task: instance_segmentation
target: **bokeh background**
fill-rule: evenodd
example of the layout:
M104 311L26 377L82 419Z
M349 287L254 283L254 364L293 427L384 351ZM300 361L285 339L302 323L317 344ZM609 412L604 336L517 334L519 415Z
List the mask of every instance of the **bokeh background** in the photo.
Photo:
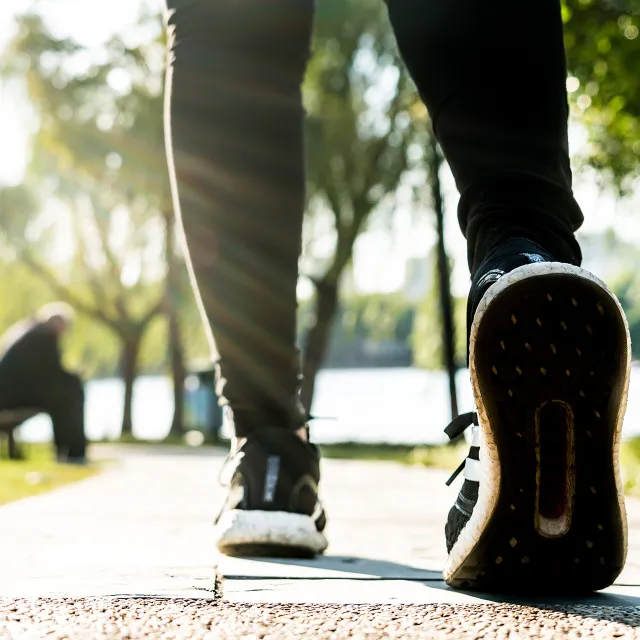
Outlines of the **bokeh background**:
M177 242L164 153L162 102L166 50L161 1L1 0L0 5L0 332L50 299L64 299L79 311L79 320L65 343L65 363L87 379L87 431L92 439L181 437L190 428L213 430L206 379L196 374L210 367L210 357ZM471 410L472 400L465 365L465 300L469 282L465 243L456 222L457 195L449 172L431 136L428 117L400 60L380 0L323 0L319 3L313 56L305 83L308 144L308 199L299 286L299 342L306 364L305 400L313 407L313 438L320 442L443 444L443 430L454 412ZM586 265L616 290L628 314L633 338L640 335L640 196L638 189L640 150L640 0L566 0L563 5L569 73L570 129L576 196L587 218L579 234ZM635 365L625 437L640 435L640 370ZM22 426L23 440L50 439L49 419L40 416ZM513 78L529 87L531 101L538 100L536 78ZM640 339L634 341L634 359L640 348Z

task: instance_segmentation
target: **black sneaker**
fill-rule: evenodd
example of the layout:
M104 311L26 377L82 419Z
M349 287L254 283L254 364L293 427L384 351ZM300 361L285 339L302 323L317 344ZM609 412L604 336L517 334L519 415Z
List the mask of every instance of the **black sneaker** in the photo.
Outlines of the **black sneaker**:
M470 455L464 463L465 482L448 519L445 531L449 556L443 575L450 586L500 592L554 590L573 593L601 589L611 585L624 566L627 547L627 523L619 465L621 430L627 401L630 367L630 341L626 319L617 299L605 284L583 268L552 261L528 241L515 241L490 257L475 279L470 297L471 325L469 348L469 366L477 412L458 417L446 431L453 439L474 423Z
M320 458L318 449L315 445L302 441L293 431L282 428L264 428L255 431L234 455L230 456L223 470L221 479L229 488L227 499L216 521L215 534L217 548L224 554L238 556L289 557L312 557L326 550L327 541L323 533L326 523L325 513L318 498L318 485L320 478Z

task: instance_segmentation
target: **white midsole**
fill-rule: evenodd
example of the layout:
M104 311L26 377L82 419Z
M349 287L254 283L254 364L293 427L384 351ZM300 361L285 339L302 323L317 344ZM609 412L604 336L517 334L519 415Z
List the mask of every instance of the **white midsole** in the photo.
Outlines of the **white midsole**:
M224 551L225 547L236 545L278 545L303 548L315 553L320 553L326 549L328 544L325 536L317 530L314 520L308 515L277 511L243 510L236 509L225 512L216 524L214 532L216 544L219 550Z
M589 272L579 267L563 263L545 262L525 265L517 268L502 277L490 287L483 297L476 311L470 333L470 349L469 368L481 435L479 492L478 499L469 520L460 533L448 557L443 573L445 580L449 581L474 549L492 516L498 501L501 483L501 470L498 451L482 396L476 371L475 352L475 345L480 324L491 303L508 287L529 278L546 275L562 274L580 277L598 285L616 305L624 322L627 344L627 357L620 401L613 440L613 465L623 532L624 553L626 558L628 534L625 502L621 475L619 454L623 421L626 409L629 385L631 357L631 344L627 321L618 299L605 283Z

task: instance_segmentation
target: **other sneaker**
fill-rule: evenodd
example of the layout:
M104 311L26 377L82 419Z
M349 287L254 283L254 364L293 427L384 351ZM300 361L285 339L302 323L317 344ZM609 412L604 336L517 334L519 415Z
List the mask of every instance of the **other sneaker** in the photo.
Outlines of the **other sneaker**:
M619 461L621 430L627 402L631 350L627 322L617 298L599 278L579 267L554 261L536 246L525 240L510 242L490 256L474 278L469 303L470 315L469 364L476 411L458 418L446 429L452 440L473 424L470 453L464 464L464 484L448 518L445 530L449 555L444 572L445 582L454 587L504 592L562 591L566 593L598 590L611 585L623 568L627 549L627 524Z
M320 478L320 456L317 446L303 440L293 431L282 428L261 428L250 435L238 450L230 456L221 474L221 481L228 486L227 499L215 523L215 538L218 549L224 554L238 556L291 557L312 557L326 550L327 541L323 533L326 523L326 516L318 497L318 486Z

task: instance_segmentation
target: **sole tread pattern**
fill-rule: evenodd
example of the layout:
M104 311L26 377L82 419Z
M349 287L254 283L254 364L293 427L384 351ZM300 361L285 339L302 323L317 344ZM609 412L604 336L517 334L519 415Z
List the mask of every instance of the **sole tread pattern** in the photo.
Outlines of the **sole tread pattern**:
M449 584L464 588L516 591L593 591L610 585L621 571L626 555L626 521L620 495L616 456L619 439L620 406L626 402L628 331L617 301L607 290L576 272L551 272L516 281L486 307L475 335L474 356L476 383L489 437L500 468L491 514L474 540L466 539L468 550L457 550L462 560L445 575Z

